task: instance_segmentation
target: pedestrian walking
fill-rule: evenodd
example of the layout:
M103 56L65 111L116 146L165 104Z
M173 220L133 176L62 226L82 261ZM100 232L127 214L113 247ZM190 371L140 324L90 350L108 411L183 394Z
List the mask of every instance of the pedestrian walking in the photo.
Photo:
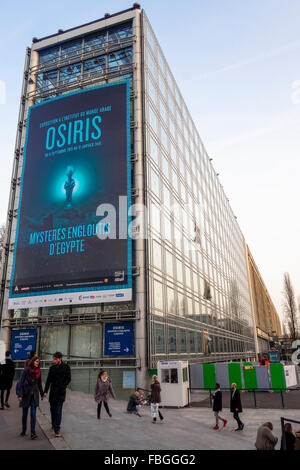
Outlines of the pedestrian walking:
M282 436L281 441L281 445L280 450L291 450L295 450L295 445L296 437L294 433L293 434L292 424L290 423L285 423L284 428L284 436ZM285 449L283 443L284 437L285 435Z
M257 450L274 450L275 447L278 441L277 437L273 435L272 430L273 432L273 426L271 422L266 422L258 428L256 442L255 441L255 446Z
M32 352L31 350L28 358L25 362L24 368L27 368L29 364L32 359L32 358L37 357L38 357L38 355L36 351L34 349Z
M242 411L242 405L240 396L240 392L237 389L236 383L232 383L231 386L230 405L230 409L233 414L233 418L237 421L238 425L238 428L234 430L237 431L243 430L244 426L242 422L239 417L239 413L243 412Z
M10 407L8 402L12 386L15 373L15 365L11 358L11 352L6 350L5 358L6 356L5 363L0 366L1 370L0 371L0 392L1 396L0 400L1 404L0 410L4 410L4 406L8 408ZM5 400L4 401L4 396L5 396ZM6 396L5 395L6 391Z
M105 370L100 370L98 377L98 379L96 384L94 397L96 402L98 403L97 410L97 418L100 419L101 417L101 413L102 401L109 417L112 417L112 413L111 415L108 404L109 396L110 394L115 400L116 398L114 391L112 387L112 382L110 378Z
M140 395L139 391L136 391L135 393L130 396L129 401L127 407L127 412L130 413L134 413L138 416L141 417L140 411L141 407L141 402Z
M18 393L18 399L20 403L20 407L23 409L22 418L22 429L21 436L25 436L27 427L27 423L28 411L30 407L31 423L31 440L38 438L35 431L36 419L36 409L39 405L39 394L43 399L43 391L41 379L40 363L40 359L38 357L34 357L28 364L28 366L22 373L20 381L20 385Z
M156 376L154 374L153 379L151 386L151 406L152 422L155 423L158 416L160 419L161 422L164 418L162 414L159 410L159 403L161 403L161 389L157 374Z
M227 423L227 420L221 417L219 414L222 410L222 393L220 389L220 384L216 382L215 390L215 394L211 393L211 395L213 399L213 409L216 421L216 425L212 428L215 430L219 430L219 420L223 421L223 427L225 427Z
M295 433L296 440L295 441L295 450L300 450L300 430L297 430Z
M62 412L63 404L66 398L66 389L71 381L71 373L70 366L62 361L63 356L61 352L57 352L53 354L53 365L49 369L48 375L45 386L44 397L46 397L50 387L50 393L49 398L51 415L52 429L55 433L55 437L61 437L62 435L60 431L62 418Z

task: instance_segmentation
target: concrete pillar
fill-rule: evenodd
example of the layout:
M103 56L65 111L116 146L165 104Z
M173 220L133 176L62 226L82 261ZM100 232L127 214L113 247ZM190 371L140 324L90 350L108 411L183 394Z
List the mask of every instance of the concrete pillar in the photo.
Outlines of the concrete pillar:
M134 185L138 190L138 194L133 203L140 205L139 214L139 226L140 236L137 240L133 241L135 248L135 257L136 265L139 269L139 275L135 277L135 291L136 309L139 310L140 317L136 322L136 328L135 332L136 336L136 357L140 359L140 364L136 372L136 384L138 387L147 388L148 379L147 364L147 317L146 294L146 276L145 253L145 245L146 241L142 235L144 231L146 214L144 208L144 161L143 130L143 85L142 62L142 54L141 11L136 9L136 15L134 23L136 39L134 46L134 59L136 64L136 68L133 75L135 96L134 103L134 117L137 127L135 130L135 151L137 159L134 165Z

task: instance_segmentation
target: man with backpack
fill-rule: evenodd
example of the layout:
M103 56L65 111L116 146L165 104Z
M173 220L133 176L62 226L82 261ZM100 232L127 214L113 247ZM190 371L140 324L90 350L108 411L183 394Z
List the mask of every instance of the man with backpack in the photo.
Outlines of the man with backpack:
M56 352L53 356L53 364L50 368L46 382L44 393L44 397L46 397L50 387L50 394L49 398L51 415L52 427L55 433L55 437L61 437L60 429L62 417L62 411L63 403L66 397L66 389L71 381L71 371L69 365L63 362L62 361L62 352Z

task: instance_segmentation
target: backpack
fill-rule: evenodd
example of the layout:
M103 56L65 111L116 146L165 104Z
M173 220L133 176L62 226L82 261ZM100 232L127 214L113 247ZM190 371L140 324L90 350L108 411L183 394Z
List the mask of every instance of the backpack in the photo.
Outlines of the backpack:
M17 381L16 386L16 394L18 397L21 391L21 379ZM24 380L23 385L23 387L28 385L28 381L26 380Z
M16 388L15 392L16 390L16 394L18 397L21 389L21 383L19 379L16 384Z

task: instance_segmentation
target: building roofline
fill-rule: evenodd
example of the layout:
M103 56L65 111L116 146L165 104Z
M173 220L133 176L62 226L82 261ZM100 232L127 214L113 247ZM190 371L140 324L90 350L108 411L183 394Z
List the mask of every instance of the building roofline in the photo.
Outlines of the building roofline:
M140 5L136 2L133 7L118 12L113 14L109 14L109 16L105 16L99 19L80 25L71 28L66 30L60 30L56 33L48 36L37 39L38 38L33 38L33 42L36 43L55 37L61 34L67 33L78 29L87 26L94 24L101 21L104 21L110 18L126 13L130 11L134 11L136 9L141 9Z

